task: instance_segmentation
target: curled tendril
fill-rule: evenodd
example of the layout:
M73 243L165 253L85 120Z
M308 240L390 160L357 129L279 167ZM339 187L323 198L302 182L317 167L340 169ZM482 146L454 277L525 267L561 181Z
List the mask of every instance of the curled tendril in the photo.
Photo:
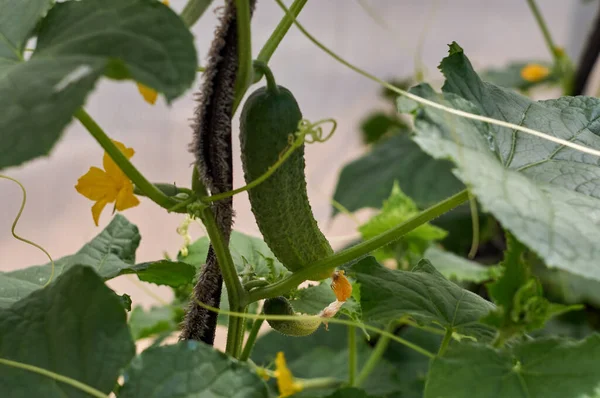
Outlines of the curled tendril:
M306 119L301 120L298 125L298 131L296 135L304 140L305 143L309 144L317 142L323 143L330 139L334 133L337 128L337 124L336 120L331 118L323 119L316 122L312 123ZM320 126L327 123L331 123L332 125L331 129L325 137L323 134L323 128Z
M25 187L17 180L11 177L4 175L0 174L0 178L6 179L11 181L17 184L21 188L23 196L19 210L12 224L11 229L11 233L14 238L25 243L35 247L42 251L46 255L50 261L51 265L51 272L50 276L48 280L43 286L44 287L48 286L52 281L54 276L55 270L55 264L50 254L41 246L16 234L15 229L18 222L21 216L25 206L27 197Z

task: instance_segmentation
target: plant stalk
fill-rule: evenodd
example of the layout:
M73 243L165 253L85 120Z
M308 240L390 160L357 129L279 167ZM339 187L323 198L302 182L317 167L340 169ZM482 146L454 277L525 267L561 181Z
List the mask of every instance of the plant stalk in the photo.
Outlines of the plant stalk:
M442 341L438 352L438 357L439 357L443 356L447 349L452 339L453 331L451 328L447 328L446 330Z
M239 358L241 361L245 361L249 359L256 340L261 327L264 322L264 319L256 319L253 324L248 336L246 343L242 352Z
M348 332L348 383L350 387L354 386L356 382L357 360L356 334L356 326L350 326L347 328Z
M370 356L358 375L355 385L356 387L360 387L368 378L379 362L387 347L391 338L388 335L382 334L376 344ZM385 331L389 333L393 333L397 322L392 321L386 328Z
M235 0L237 16L238 52L238 70L235 85L235 94L233 106L233 114L234 114L242 99L248 87L252 84L253 78L252 52L251 47L251 26L250 22L251 18L250 2L247 0Z
M556 45L551 35L546 23L541 14L535 0L526 0L542 33L544 40L552 55L557 64L560 60L560 54Z
M451 197L430 207L414 217L395 227L375 237L332 255L290 275L282 280L263 288L257 288L249 293L249 302L257 301L261 299L272 298L285 293L299 285L320 270L334 268L356 260L367 255L373 251L390 243L400 238L409 232L422 225L440 216L465 202L469 199L469 194L467 190L464 190Z
M184 23L190 29L201 17L211 4L213 0L189 0L182 11L180 16Z

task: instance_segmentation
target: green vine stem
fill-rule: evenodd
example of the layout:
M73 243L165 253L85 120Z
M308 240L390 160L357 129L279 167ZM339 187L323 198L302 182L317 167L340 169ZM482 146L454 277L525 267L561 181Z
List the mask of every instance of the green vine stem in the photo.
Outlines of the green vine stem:
M296 379L302 386L303 391L309 390L326 389L336 388L340 387L343 383L342 381L334 378L328 377L323 378L303 379Z
M295 0L293 4L290 6L289 13L286 13L277 26L265 44L260 51L257 57L257 60L267 64L276 49L290 28L294 21L301 11L307 2L307 0ZM254 79L254 83L258 82L262 77L262 71L259 70Z
M260 329L264 322L264 319L256 319L253 324L248 336L247 340L242 353L239 358L242 361L247 361L251 354Z
M127 158L117 147L110 138L88 113L81 107L74 115L96 140L117 165L144 195L160 206L168 210L179 203L173 199L167 196L145 178L133 165ZM187 212L183 209L178 212Z
M271 70L266 63L261 61L255 60L253 64L254 69L266 77L267 89L271 92L275 94L279 94L279 89L277 85L273 74Z
M452 339L453 331L451 328L447 328L446 330L442 341L438 352L438 356L443 356L447 349Z
M348 383L351 387L355 385L356 381L357 360L356 337L356 326L349 326L348 329Z
M467 190L464 190L451 197L425 210L414 217L395 227L375 237L332 255L288 276L280 281L265 287L256 289L249 293L249 302L255 301L266 298L271 298L285 293L296 287L318 271L318 270L329 269L340 266L369 254L369 253L398 239L418 227L440 216L465 202L469 199L469 194Z
M189 0L182 11L180 16L184 23L190 29L201 17L211 4L213 0Z
M361 370L357 378L355 385L356 387L360 387L368 378L379 362L387 347L389 343L390 339L389 335L394 333L396 322L391 322L385 329L386 334L382 334L376 344L372 352L367 361Z
M553 39L548 28L546 23L541 14L535 0L526 0L542 33L545 42L554 58L555 62L559 63L560 52Z
M99 398L108 398L108 396L100 391L86 384L71 378L36 366L1 358L0 359L0 364L21 369L41 375L71 386L92 396Z
M246 306L247 300L247 294L240 282L229 250L225 243L210 207L204 207L201 212L201 217L214 250L220 267L227 290L229 303L231 309L238 312ZM240 333L243 333L244 325L243 319L235 316L230 316L227 338L226 352L235 357L239 350L240 341Z
M250 22L251 18L250 2L247 0L235 0L237 15L238 52L238 70L235 85L235 94L232 114L234 114L240 103L248 87L252 84L253 78L252 53L251 48L251 26Z

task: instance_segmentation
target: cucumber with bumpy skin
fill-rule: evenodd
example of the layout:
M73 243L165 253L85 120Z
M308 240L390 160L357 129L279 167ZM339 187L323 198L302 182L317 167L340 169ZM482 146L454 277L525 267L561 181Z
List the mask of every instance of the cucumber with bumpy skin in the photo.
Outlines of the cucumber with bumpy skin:
M271 320L267 319L267 321L273 329L285 335L298 337L307 336L315 332L318 328L322 321L318 319L280 320ZM292 306L286 298L282 297L278 297L265 300L263 311L267 315L296 315L296 314Z
M303 144L265 181L248 191L252 211L266 243L278 259L288 270L295 272L315 262L331 255L333 251L329 243L320 230L313 215L307 195L305 175L304 146ZM240 124L240 133L242 160L246 184L263 175L274 164L278 161L280 155L289 147L291 137L297 131L302 115L296 100L290 91L283 87L275 85L271 75L267 87L259 88L248 98L241 113ZM328 278L333 270L323 270L310 277L315 280Z

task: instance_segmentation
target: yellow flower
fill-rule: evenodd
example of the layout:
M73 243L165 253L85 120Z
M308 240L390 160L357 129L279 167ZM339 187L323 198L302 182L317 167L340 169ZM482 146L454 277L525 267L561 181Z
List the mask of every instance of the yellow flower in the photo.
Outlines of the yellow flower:
M158 95L158 94L155 90L144 85L139 83L137 83L138 90L146 102L150 103L150 104L154 105L157 99ZM168 6L169 6L169 0L163 0L162 3Z
M302 391L303 387L300 383L295 382L293 376L291 372L287 367L286 361L284 355L284 353L280 351L277 354L275 361L276 368L275 375L277 378L277 383L280 395L279 394L279 398L283 398L291 396L298 392Z
M348 279L345 276L343 270L333 272L331 287L335 294L338 301L343 302L347 301L350 297L352 293L352 286Z
M537 82L542 80L550 74L550 69L542 65L536 64L529 64L522 68L520 73L522 78L527 81L532 82Z
M101 212L108 203L115 202L115 209L121 211L136 206L140 203L138 199L133 193L133 184L114 162L106 152L103 158L103 164L104 170L97 167L91 167L89 171L79 179L75 188L78 192L87 198L96 202L92 207L92 213L95 224L97 227ZM115 144L128 159L132 157L135 153L132 148L128 148L123 144L113 140Z

